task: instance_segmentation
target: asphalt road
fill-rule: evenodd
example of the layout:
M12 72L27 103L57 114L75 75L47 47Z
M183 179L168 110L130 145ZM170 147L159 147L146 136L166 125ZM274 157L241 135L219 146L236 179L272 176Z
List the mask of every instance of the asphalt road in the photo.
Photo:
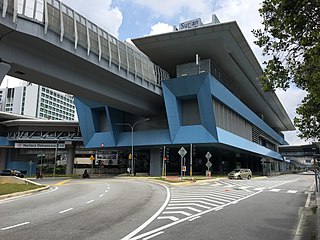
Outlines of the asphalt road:
M234 180L222 179L218 181L203 182L182 186L171 186L170 190L166 187L146 181L138 181L131 179L111 179L67 180L52 187L51 190L32 195L4 201L0 201L0 239L106 239L110 240L149 239L182 239L186 240L207 239L211 240L238 239L251 239L296 240L295 236L299 229L301 211L308 202L310 197L310 188L315 178L311 175L285 175L277 177L247 180Z
M226 239L230 240L234 239L257 240L272 240L294 239L299 228L301 211L307 203L314 177L310 175L287 175L265 179L241 180L222 180L214 183L198 184L191 186L171 188L171 198L169 204L158 218L154 221L145 229L130 239L142 239L146 240L151 239L161 240L174 239L203 239L216 240Z
M4 201L0 201L0 239L10 240L25 239L120 239L132 231L140 226L156 212L162 205L165 201L167 195L165 187L155 184L130 180L108 179L82 179L78 180L67 180L54 186L48 191ZM42 181L48 183L47 179Z

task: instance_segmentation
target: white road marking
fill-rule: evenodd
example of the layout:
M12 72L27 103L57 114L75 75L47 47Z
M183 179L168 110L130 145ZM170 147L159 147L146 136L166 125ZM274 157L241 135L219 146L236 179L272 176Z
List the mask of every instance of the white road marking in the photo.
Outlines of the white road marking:
M203 201L194 200L190 201L192 200L180 200L178 201L171 201L171 203L177 203L175 204L180 203L200 203L216 207L217 206L219 205Z
M167 207L166 209L170 210L181 209L186 209L196 212L200 213L198 212L202 212L202 211L192 207Z
M313 187L314 189L315 181L314 183L310 188L309 193L308 191L308 196L306 202L305 207L309 207L310 206L310 202L312 191Z
M63 213L73 210L73 208L68 208L70 209L63 210L58 213Z
M157 218L165 208L169 202L170 198L170 191L168 187L162 184L159 185L163 186L166 190L167 196L165 201L161 207L159 208L157 212L144 223L139 227L133 231L123 238L120 240L127 240L132 239L133 235L134 236L142 230ZM147 236L154 233L159 232L160 231L153 231L152 233L145 235Z
M31 223L29 222L25 222L23 223L22 223L10 226L2 228L1 229L2 231L10 229L21 226Z
M270 187L267 188L269 189L274 188L279 186L282 185L296 181L301 180L299 179L294 179L296 180L291 180L279 183L279 184L274 185Z
M142 239L143 240L147 240L162 234L165 232L161 231L152 235Z
M197 216L188 220L190 221L190 222L195 220L201 217L202 216Z
M163 214L181 214L186 216L190 216L193 215L189 213L184 211L164 211Z
M142 239L145 237L163 230L171 227L178 224L189 220L198 216L200 216L213 211L217 208L212 208L210 209L197 214L184 218L166 225L160 227L134 237L126 238L127 239L133 240ZM251 197L256 195L262 192L263 191L259 191L246 196L238 200L239 201L244 200ZM225 207L234 203L232 202L228 203L227 203L222 206L218 206L221 207ZM121 239L124 240L126 240L125 239Z
M176 221L180 219L174 216L160 216L156 219L162 220L164 219L168 219L174 221Z
M299 191L295 190L288 190L287 193L297 193Z
M109 190L105 190L106 194L108 191Z
M182 203L178 204L180 203L175 204L171 204L171 203L167 206L195 206L207 209L210 209L210 207L198 204L192 203Z
M280 189L270 189L271 192L280 192L282 190Z
M254 190L256 191L260 191L265 189L265 187L260 187L262 188L255 188Z
M104 195L105 194L101 194L100 196L99 194L99 198L103 197Z
M223 201L219 201L213 200L209 197L188 197L184 198L176 199L172 200L175 202L181 201L180 202L187 200L191 202L191 201L196 200L201 200L217 204L224 204L224 202Z
M213 184L209 185L211 186L221 186L223 184L219 183L215 183Z
M88 204L94 202L94 200L89 200L91 201L87 201L86 204Z

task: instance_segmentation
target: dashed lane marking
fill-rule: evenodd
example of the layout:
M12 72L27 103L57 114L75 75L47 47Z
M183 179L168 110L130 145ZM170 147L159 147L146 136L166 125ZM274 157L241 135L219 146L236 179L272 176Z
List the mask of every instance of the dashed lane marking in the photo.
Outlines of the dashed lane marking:
M22 223L10 226L2 228L1 227L1 231L7 230L10 229L21 226L31 223L29 222L26 222Z
M66 209L59 212L59 213L63 213L73 210L73 208L68 208L70 209Z
M299 191L295 190L288 190L287 193L297 193Z
M280 189L270 189L271 192L280 192L282 190Z

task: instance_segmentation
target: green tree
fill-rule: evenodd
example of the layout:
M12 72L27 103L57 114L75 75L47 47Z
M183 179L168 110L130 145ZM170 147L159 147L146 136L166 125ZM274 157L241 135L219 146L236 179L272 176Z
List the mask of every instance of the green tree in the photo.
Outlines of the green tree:
M286 90L293 85L306 91L307 95L299 106L296 111L299 116L294 119L294 123L301 133L299 136L302 138L320 140L320 39L320 0L264 0L259 11L260 15L263 20L264 29L253 30L253 34L258 39L255 43L263 49L263 56L269 56L269 60L265 62L266 66L261 77L262 84L265 91L274 91L277 87Z

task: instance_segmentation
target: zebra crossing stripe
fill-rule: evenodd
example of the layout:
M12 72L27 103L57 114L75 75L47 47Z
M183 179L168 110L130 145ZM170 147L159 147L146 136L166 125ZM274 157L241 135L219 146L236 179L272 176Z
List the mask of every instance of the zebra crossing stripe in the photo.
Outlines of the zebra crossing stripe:
M219 205L211 203L205 202L206 201L201 201L193 200L195 201L185 200L180 200L178 201L171 201L171 203L191 203L189 202L194 203L200 203L216 207L219 206Z
M224 204L224 202L220 201L213 200L207 197L189 197L191 198L186 198L176 199L173 201L183 201L187 200L189 201L198 200L202 200L213 203L217 204L221 205L219 204Z
M195 206L207 209L210 209L210 207L194 203L179 203L181 204L177 203L179 204L168 204L168 206L191 206L189 205L194 206Z
M199 212L197 213L201 212L202 212L202 211L192 207L168 207L165 209L170 210L185 209L192 210L190 211Z
M184 211L164 211L163 214L181 214L187 216L191 216L193 215L189 213Z
M161 220L167 220L168 219L173 221L177 221L180 219L174 216L160 216L156 219Z

